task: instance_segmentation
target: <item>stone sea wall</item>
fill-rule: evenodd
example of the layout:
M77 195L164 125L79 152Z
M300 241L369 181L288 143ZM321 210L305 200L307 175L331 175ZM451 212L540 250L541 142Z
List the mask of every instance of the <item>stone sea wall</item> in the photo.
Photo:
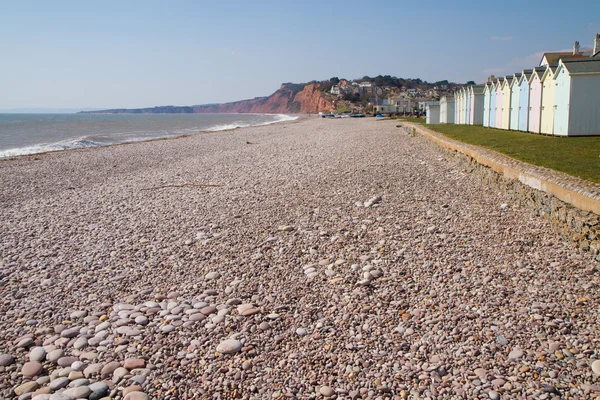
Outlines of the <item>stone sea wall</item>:
M574 245L592 253L600 261L600 215L594 212L600 205L600 185L596 184L552 170L527 164L489 150L456 141L418 125L405 124L408 133L418 135L435 143L448 154L460 162L472 173L478 176L491 187L504 193L518 205L530 209L534 215L549 219L553 229L565 239L571 241ZM575 206L569 201L575 199L576 204L589 210ZM562 200L556 196L561 195Z

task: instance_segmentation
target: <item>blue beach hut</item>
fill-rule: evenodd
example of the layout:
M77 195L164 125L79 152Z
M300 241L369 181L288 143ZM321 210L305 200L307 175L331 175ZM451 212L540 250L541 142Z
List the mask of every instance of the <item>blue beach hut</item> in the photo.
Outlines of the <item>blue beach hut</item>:
M518 130L526 132L528 129L529 107L529 83L533 70L524 70L521 77L519 84L519 107L518 126Z

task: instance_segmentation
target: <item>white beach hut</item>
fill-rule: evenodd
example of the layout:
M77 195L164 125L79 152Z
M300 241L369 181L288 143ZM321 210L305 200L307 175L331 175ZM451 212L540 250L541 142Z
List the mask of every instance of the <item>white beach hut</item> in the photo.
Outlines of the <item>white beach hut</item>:
M484 127L489 127L490 125L490 120L491 98L491 93L493 86L490 82L486 82L484 86L484 91L483 114L483 120L482 122Z
M471 125L483 125L484 103L484 95L485 85L473 85L469 87L470 93L470 110L469 114L470 118L468 122Z
M583 60L562 60L554 74L553 80L555 84L554 100L555 108L554 113L553 134L561 136L581 136L600 135L600 58L590 58Z
M426 109L426 124L439 124L440 122L440 105L428 105Z
M454 113L455 101L453 96L443 96L440 100L440 123L445 124L454 124Z

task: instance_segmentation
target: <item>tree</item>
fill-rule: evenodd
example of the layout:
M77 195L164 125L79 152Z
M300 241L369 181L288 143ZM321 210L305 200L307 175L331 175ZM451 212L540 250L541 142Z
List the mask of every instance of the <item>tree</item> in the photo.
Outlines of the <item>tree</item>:
M469 81L465 84L468 85L474 85L477 84L473 81Z
M340 80L338 77L334 77L330 78L329 82L333 85L335 85L339 84Z

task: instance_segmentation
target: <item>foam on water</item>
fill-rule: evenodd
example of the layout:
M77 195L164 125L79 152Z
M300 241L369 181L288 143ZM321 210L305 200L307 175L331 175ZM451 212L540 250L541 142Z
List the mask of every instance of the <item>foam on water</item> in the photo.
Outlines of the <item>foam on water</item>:
M141 141L186 135L204 132L214 132L254 126L263 126L285 121L295 120L299 117L281 114L245 114L241 115L225 114L221 119L237 120L223 124L217 124L206 126L175 127L171 128L142 130L138 129L123 130L104 132L94 124L94 116L90 117L89 128L79 122L77 128L79 132L93 131L94 134L76 137L49 143L47 142L5 149L2 149L0 139L0 158L72 149L78 149ZM35 128L37 132L43 132L46 128L42 121ZM167 127L171 121L167 118L177 118L167 116L163 122ZM271 120L263 121L265 117L273 118ZM220 119L213 115L211 119ZM14 135L23 134L16 131ZM111 118L104 115L100 118ZM117 115L114 119L123 118ZM179 121L173 121L174 126ZM157 119L156 115L150 118ZM30 141L36 139L32 137Z

